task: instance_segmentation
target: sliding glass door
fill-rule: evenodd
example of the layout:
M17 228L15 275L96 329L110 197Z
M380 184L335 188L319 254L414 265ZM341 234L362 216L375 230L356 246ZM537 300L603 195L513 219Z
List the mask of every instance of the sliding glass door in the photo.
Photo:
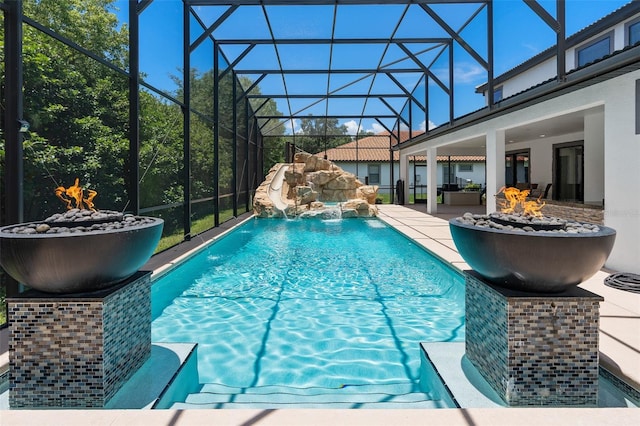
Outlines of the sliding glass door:
M584 149L583 142L571 142L573 143L554 145L554 152L554 199L561 201L583 203L584 199L583 171L584 167Z

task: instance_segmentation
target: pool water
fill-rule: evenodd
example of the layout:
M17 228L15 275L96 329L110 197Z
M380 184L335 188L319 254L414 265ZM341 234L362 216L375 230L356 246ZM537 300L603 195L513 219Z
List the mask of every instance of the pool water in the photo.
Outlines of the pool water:
M344 389L352 386L393 385L420 393L420 342L464 341L464 279L460 274L411 241L377 219L321 220L267 220L252 219L160 279L152 287L152 341L157 342L198 342L199 383L242 388L281 386L300 388Z

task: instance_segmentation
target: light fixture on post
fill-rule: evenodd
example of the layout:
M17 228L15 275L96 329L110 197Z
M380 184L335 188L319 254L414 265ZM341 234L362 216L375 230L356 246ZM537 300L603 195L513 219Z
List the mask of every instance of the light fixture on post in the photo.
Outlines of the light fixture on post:
M27 133L30 127L30 123L28 121L20 119L17 120L20 125L19 129L19 133Z

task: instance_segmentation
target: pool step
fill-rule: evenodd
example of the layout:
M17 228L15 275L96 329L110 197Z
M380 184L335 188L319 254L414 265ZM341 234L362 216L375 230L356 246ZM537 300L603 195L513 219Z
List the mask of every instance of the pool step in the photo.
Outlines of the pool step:
M449 408L439 401L416 401L414 402L372 402L364 403L326 402L322 403L304 402L292 402L288 403L276 402L256 403L258 402L244 403L215 403L205 404L183 403L174 403L170 409L179 410L208 409L322 409L405 409L424 409Z
M205 384L199 393L190 394L184 403L174 403L172 409L223 408L375 408L442 408L443 404L439 401L431 400L429 394L414 391L415 386L409 382L405 384L373 385L347 386L338 389L317 387L301 388L282 386L266 386L250 388L238 388L213 384Z
M408 382L396 382L398 383L379 384L345 385L339 388L327 387L305 387L305 388L282 385L271 385L250 387L246 388L229 386L220 384L204 384L199 393L233 394L261 394L284 393L302 395L327 394L374 393L403 394L415 392L419 392L418 385Z

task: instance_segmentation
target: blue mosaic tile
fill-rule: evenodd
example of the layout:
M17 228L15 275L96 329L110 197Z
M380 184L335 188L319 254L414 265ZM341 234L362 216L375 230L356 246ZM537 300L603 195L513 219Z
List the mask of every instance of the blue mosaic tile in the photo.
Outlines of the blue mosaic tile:
M510 291L485 282L474 273L466 273L466 353L468 358L506 403L513 406L597 406L599 355L598 347L599 309L600 296L580 289L560 294L546 295Z
M30 292L8 299L10 332L9 351L10 366L9 371L9 403L11 408L64 407L102 408L136 370L149 358L151 349L151 323L150 272L140 272L126 282L104 291L79 295L49 295L37 292Z

